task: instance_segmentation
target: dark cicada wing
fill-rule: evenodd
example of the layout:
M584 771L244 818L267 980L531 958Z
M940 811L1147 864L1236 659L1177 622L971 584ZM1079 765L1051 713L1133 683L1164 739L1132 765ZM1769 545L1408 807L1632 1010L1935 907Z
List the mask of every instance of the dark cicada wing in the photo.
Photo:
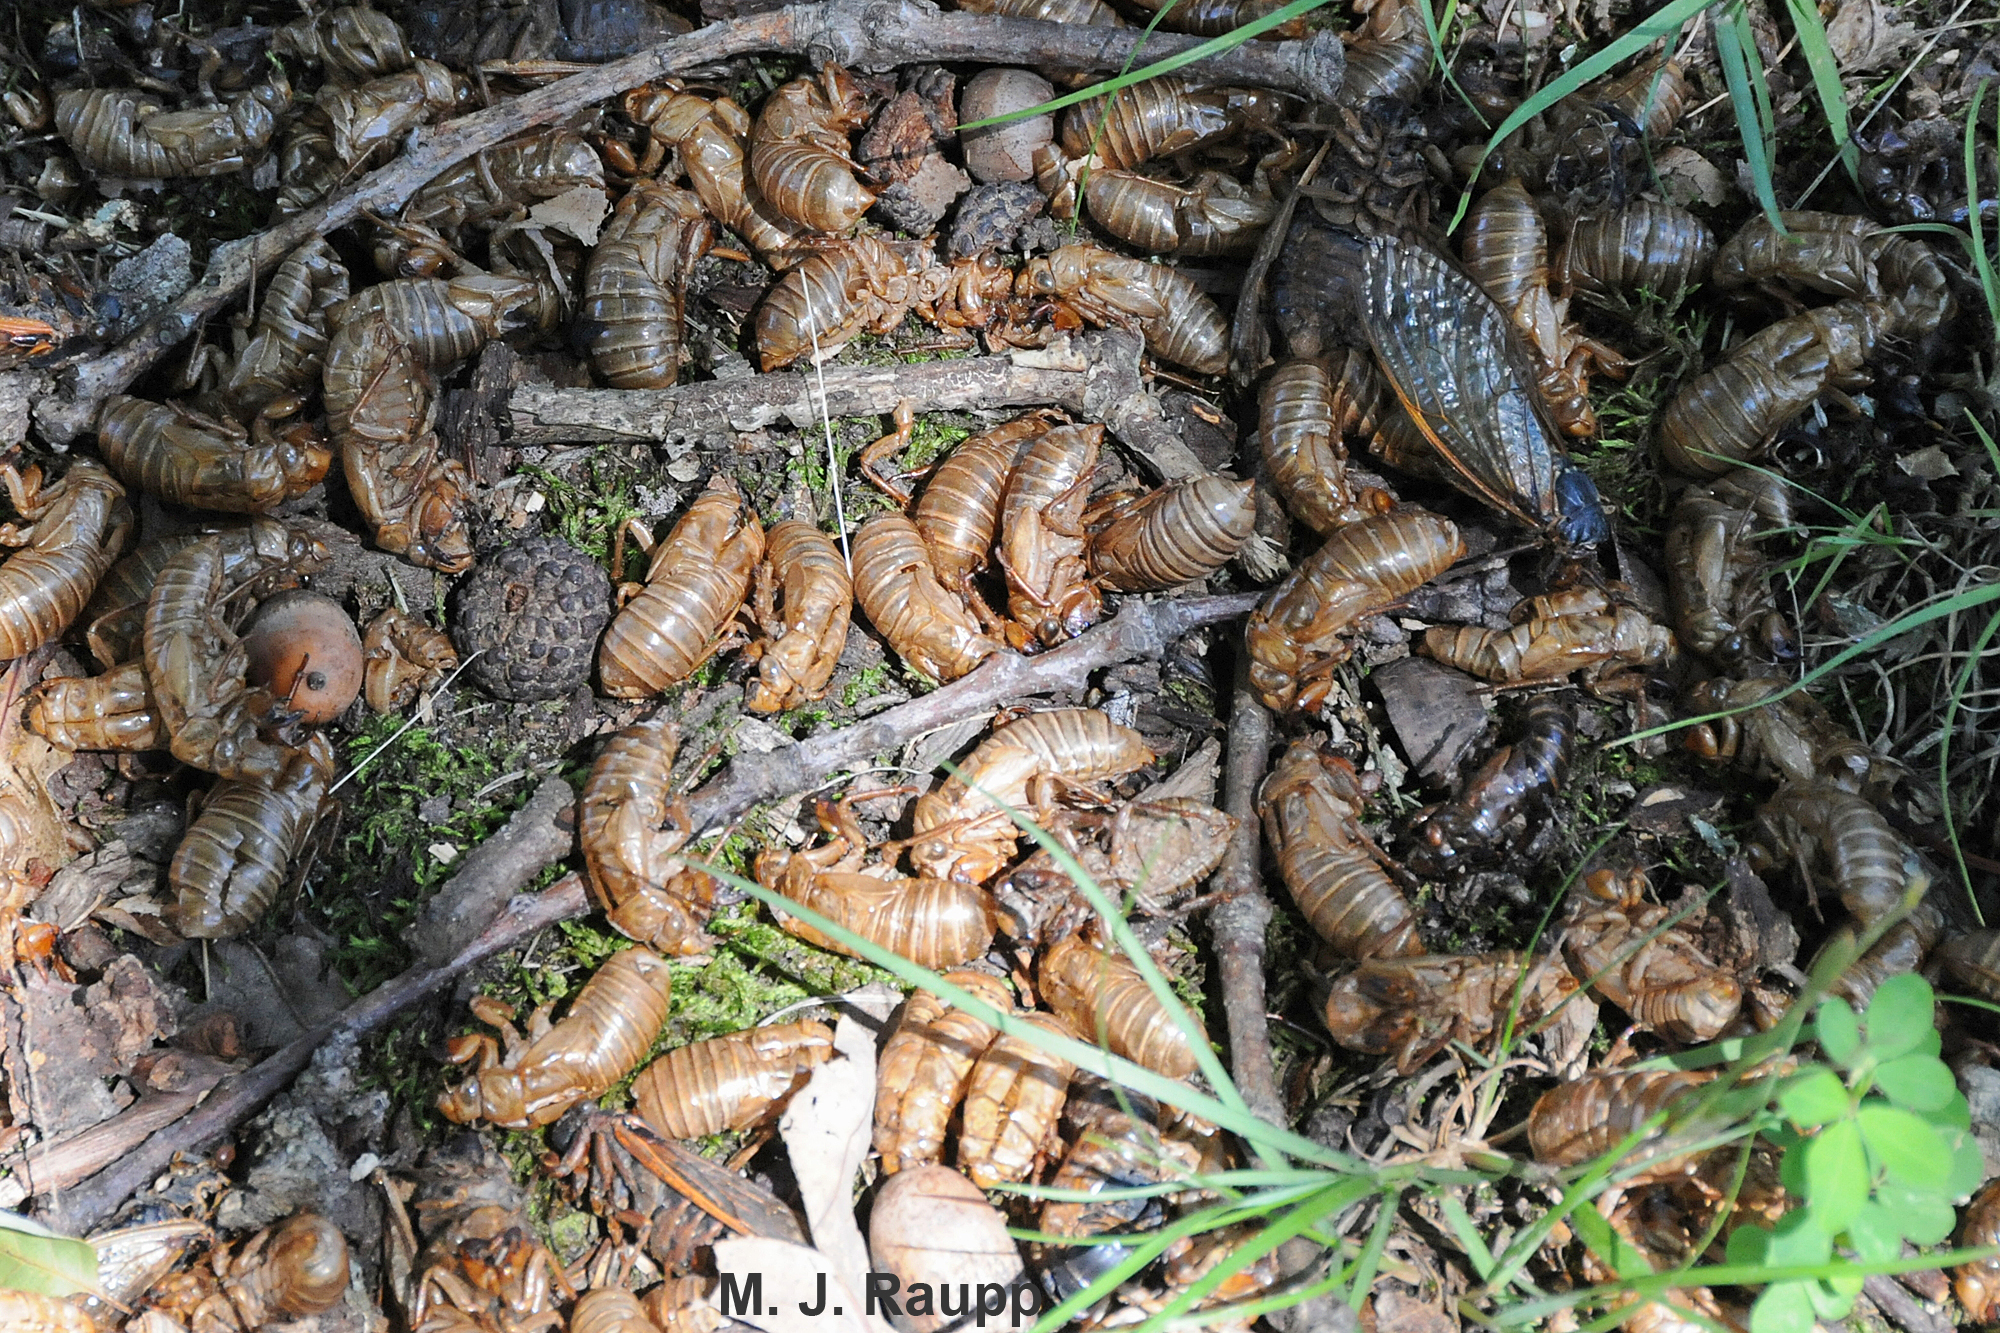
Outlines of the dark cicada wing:
M1272 313L1294 356L1325 356L1334 346L1366 339L1405 413L1386 418L1373 447L1386 460L1407 471L1434 474L1537 531L1552 530L1565 545L1586 546L1608 537L1608 524L1593 481L1562 452L1543 414L1528 357L1510 321L1468 275L1421 241L1350 233L1312 217L1295 221L1273 271Z
M1385 237L1369 237L1368 288L1365 327L1376 356L1406 411L1447 465L1447 480L1537 530L1551 526L1558 518L1557 477L1566 462L1540 417L1533 385L1510 322L1474 282L1442 256L1417 243Z

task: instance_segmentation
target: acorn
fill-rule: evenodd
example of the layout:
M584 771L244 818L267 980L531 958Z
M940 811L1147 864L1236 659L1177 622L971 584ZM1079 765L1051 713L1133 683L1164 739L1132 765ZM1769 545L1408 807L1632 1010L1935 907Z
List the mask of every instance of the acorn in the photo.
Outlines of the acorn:
M318 726L333 721L353 702L362 685L365 661L359 632L341 605L325 595L306 591L289 591L268 599L258 610L245 636L250 683L268 690L307 725Z
M1052 142L1056 132L1055 118L1047 113L994 126L960 131L960 143L967 171L980 183L1034 180L1034 151ZM977 73L961 91L959 114L961 124L1018 111L1046 102L1055 95L1052 86L1038 75L1024 69L994 67Z

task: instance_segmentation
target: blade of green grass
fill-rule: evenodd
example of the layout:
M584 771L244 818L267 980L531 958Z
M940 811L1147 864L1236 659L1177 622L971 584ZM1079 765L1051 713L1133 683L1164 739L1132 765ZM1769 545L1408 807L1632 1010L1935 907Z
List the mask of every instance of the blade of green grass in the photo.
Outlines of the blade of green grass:
M1196 1060L1220 1098L1247 1116L1248 1108L1221 1063L1202 1024L1185 1009L1120 910L1069 850L1026 816L972 782L973 790L986 797L1054 859L1087 899L1124 954L1145 981L1151 993L1186 1036ZM954 776L962 776L953 764L944 766Z
M1799 678L1753 704L1686 718L1638 731L1605 743L1609 746L1629 745L1654 736L1663 735L1774 703L1807 688L1849 662L1926 623L2000 601L2000 582L1973 589L1958 591L1906 613L1872 631Z
M1949 765L1953 728L1960 706L1970 686L1971 678L2000 629L2000 611L1996 611L1986 622L1949 692L1941 725L1938 766L1939 786L1946 840L1951 850L1962 885L1977 921L1983 929L1986 924L1965 858L1952 791Z
M1400 1191L1388 1191L1381 1196L1376 1219L1368 1240L1356 1262L1349 1288L1348 1306L1358 1313L1369 1294L1390 1234L1400 1201ZM1444 1193L1440 1197L1450 1199L1454 1197Z
M1852 140L1838 64L1832 51L1826 29L1814 0L1787 0L1800 51L1807 63L1817 97L1834 143L1839 146L1839 157L1850 178L1858 178L1858 149Z
M1236 1246L1225 1260L1189 1286L1158 1312L1139 1325L1134 1333L1160 1333L1171 1320L1190 1309L1230 1277L1276 1250L1279 1246L1311 1229L1319 1220L1342 1211L1368 1192L1367 1183L1351 1179L1329 1188L1265 1224L1257 1234Z
M1773 121L1768 92L1746 7L1739 1L1715 17L1714 29L1717 55L1740 130L1745 157L1761 207L1774 226L1783 231L1773 182L1770 151Z
M1232 50L1258 35L1327 4L1330 0L1291 0L1286 5L1244 26L1146 66L1034 106L958 125L960 131L1003 124L1019 119L1050 113L1180 69L1210 56Z
M1461 1201L1453 1194L1443 1193L1436 1198L1435 1202L1478 1276L1483 1280L1489 1278L1496 1266L1496 1261L1485 1241L1479 1234Z

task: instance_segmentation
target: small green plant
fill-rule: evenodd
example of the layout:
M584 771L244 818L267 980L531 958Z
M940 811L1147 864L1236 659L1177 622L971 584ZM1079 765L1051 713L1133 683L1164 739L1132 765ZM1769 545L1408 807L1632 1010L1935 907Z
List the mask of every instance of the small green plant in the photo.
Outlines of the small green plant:
M1784 1150L1780 1177L1788 1190L1804 1201L1771 1229L1744 1224L1728 1240L1728 1262L1785 1267L1828 1265L1838 1248L1868 1263L1899 1259L1905 1242L1922 1247L1944 1241L1955 1224L1954 1202L1977 1190L1984 1174L1980 1150L1970 1131L1969 1109L1949 1068L1940 1059L1932 989L1922 977L1907 974L1886 979L1873 996L1862 1019L1838 996L1824 1001L1817 1014L1817 1041L1831 1065L1812 1065L1782 1081L1774 1099L1781 1121L1764 1132ZM1826 1276L1771 1282L1752 1308L1752 1333L1810 1333L1815 1320L1838 1320L1847 1316L1863 1284L1860 1274L1833 1272Z

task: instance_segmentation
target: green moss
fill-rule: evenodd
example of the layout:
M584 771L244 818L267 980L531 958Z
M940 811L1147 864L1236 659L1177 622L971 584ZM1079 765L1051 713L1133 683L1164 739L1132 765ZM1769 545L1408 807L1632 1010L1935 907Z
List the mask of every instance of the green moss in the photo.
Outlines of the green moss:
M1623 385L1599 378L1593 386L1592 403L1597 412L1599 432L1594 450L1578 456L1603 495L1615 506L1627 522L1642 533L1657 534L1664 522L1665 493L1653 447L1653 428L1673 386L1669 380L1647 374Z
M759 917L755 903L743 903L712 921L710 931L728 943L731 951L744 960L746 968L755 967L767 976L781 978L794 989L793 999L841 994L875 981L894 982L893 975L864 962L816 948Z
M599 1235L599 1222L592 1213L575 1209L565 1201L551 1199L544 1203L545 1224L541 1229L545 1243L558 1259L566 1265L575 1263L587 1254Z
M443 1120L434 1108L439 1094L460 1076L454 1068L439 1064L430 1048L430 1035L416 1018L405 1018L362 1044L359 1076L364 1089L385 1091L395 1106L407 1107L420 1130L428 1131Z
M773 721L779 728L796 739L802 739L811 735L818 726L832 721L834 713L822 703L806 705L778 714Z
M462 854L492 834L530 797L536 784L525 776L501 780L528 767L525 741L509 728L490 725L485 716L494 706L485 704L458 716L449 739L426 725L403 729L404 719L394 715L372 716L346 744L349 766L368 765L338 793L344 805L339 833L307 891L307 901L341 942L333 961L344 981L357 993L381 983L412 961L406 937L420 907L458 868L458 857L443 861L429 851L433 845L448 845ZM443 798L450 806L440 821L425 819L420 809Z
M881 695L889 685L889 672L887 667L882 665L872 665L856 672L843 688L840 700L843 707L852 709L865 700Z
M1194 713L1214 716L1216 709L1216 700L1212 691L1198 680L1184 675L1171 675L1162 684L1162 692Z
M566 542L607 565L619 532L630 519L644 516L634 501L632 473L616 460L600 453L589 459L587 484L579 485L548 469L532 465L522 465L519 471L537 480L547 497L556 532ZM635 544L627 543L625 557L627 567L644 557ZM611 569L614 580L627 578L627 570Z
M905 468L913 470L927 466L973 433L969 429L932 416L923 416L916 419L911 434L909 447L904 451L902 462Z
M967 358L975 354L975 349L951 347L925 347L916 349L898 349L894 354L896 360L903 364L915 364L948 361Z
M1178 999L1197 1017L1203 1017L1206 1006L1206 997L1203 989L1206 978L1206 966L1195 943L1179 930L1169 934L1167 944L1175 956L1165 972L1170 985Z
M778 55L764 55L748 58L746 70L733 87L733 97L741 107L753 108L771 91L808 72L808 62L801 57Z
M754 857L761 848L760 841L744 830L764 824L767 807L755 807L712 847L692 853L708 863L732 874L747 878L751 876Z

